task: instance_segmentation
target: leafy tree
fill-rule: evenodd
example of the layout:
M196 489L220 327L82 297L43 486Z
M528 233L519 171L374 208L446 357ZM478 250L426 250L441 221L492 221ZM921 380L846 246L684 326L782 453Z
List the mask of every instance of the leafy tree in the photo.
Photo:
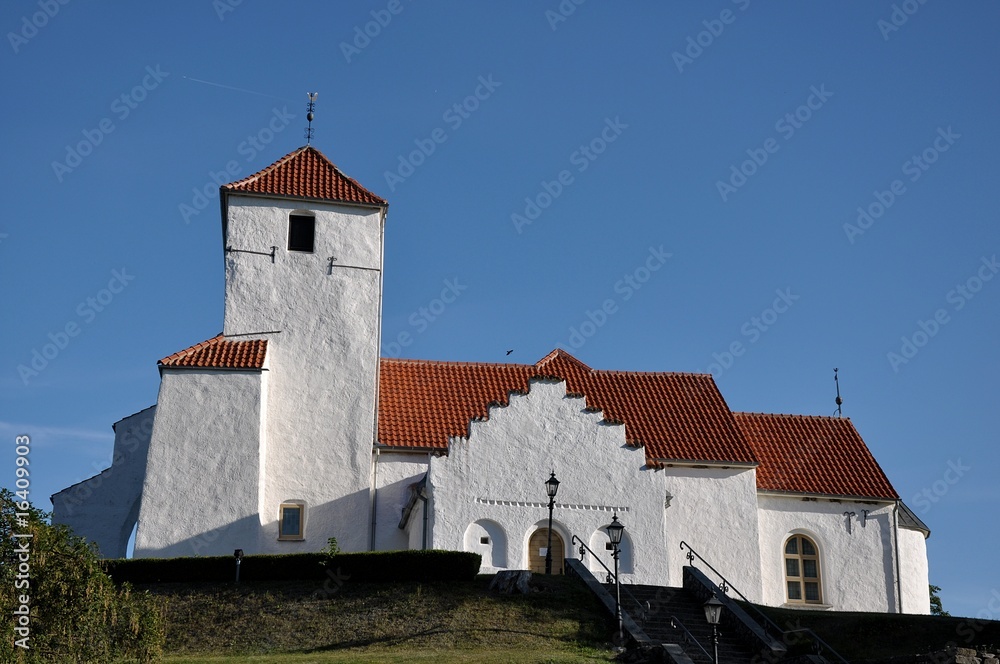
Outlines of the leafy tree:
M152 662L160 655L163 641L161 610L149 593L135 593L127 583L119 587L103 572L98 555L84 539L73 535L65 526L50 526L48 515L6 489L0 489L0 610L3 640L0 644L0 661L24 664L39 662Z
M942 616L950 616L951 614L943 609L942 602L939 595L941 588L932 584L929 586L930 594L930 599L931 615Z

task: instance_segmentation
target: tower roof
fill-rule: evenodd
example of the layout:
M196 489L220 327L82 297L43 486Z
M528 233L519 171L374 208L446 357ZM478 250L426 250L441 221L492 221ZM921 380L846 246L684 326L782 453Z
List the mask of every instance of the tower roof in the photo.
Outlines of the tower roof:
M388 202L364 188L356 181L346 175L321 152L312 146L307 145L299 148L258 172L238 181L224 185L220 189L226 193L243 193L350 203L386 207Z

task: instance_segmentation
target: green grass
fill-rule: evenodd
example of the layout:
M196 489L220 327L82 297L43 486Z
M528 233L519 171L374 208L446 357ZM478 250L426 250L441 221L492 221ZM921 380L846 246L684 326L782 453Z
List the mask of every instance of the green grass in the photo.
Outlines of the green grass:
M490 576L463 583L344 584L325 597L318 582L278 582L240 585L170 584L144 586L159 597L165 609L165 661L186 664L242 662L434 662L582 662L609 661L613 654L610 645L611 625L601 608L581 583L567 577L534 577L531 595L498 595L487 592Z

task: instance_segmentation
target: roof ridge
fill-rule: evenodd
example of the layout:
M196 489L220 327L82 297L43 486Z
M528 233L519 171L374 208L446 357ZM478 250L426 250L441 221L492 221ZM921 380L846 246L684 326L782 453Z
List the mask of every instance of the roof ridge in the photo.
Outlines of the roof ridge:
M775 417L788 418L797 418L835 421L840 420L851 422L851 417L840 417L829 415L801 414L793 413L771 413L755 411L731 411L734 416L742 415Z
M470 361L433 360L414 358L397 358L383 357L379 360L386 362L391 362L403 364L425 364L447 366L497 367L530 368L535 368L534 364L506 363L474 362Z
M545 365L550 364L559 360L564 360L580 367L588 371L594 371L591 367L574 356L564 349L557 347L537 362L534 366L539 369Z

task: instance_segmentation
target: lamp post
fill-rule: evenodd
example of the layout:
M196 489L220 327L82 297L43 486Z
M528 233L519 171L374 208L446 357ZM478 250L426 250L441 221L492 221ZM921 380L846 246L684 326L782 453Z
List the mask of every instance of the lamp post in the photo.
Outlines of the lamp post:
M715 664L719 663L718 652L718 643L719 641L717 627L720 621L723 604L713 595L703 606L707 622L712 625L713 633L713 660Z
M244 553L242 549L235 549L234 554L235 561L236 565L235 576L235 581L237 584L239 583L241 563Z
M545 481L546 490L549 500L548 537L546 550L545 567L545 574L550 575L552 571L552 558L551 554L553 513L555 497L560 483L555 476L553 470L549 479Z
M612 545L613 550L612 554L614 562L614 573L616 589L616 617L618 624L618 631L619 645L623 644L623 634L622 617L620 601L620 583L618 569L620 549L620 545L624 529L624 527L618 520L616 514L613 515L612 523L605 527Z

